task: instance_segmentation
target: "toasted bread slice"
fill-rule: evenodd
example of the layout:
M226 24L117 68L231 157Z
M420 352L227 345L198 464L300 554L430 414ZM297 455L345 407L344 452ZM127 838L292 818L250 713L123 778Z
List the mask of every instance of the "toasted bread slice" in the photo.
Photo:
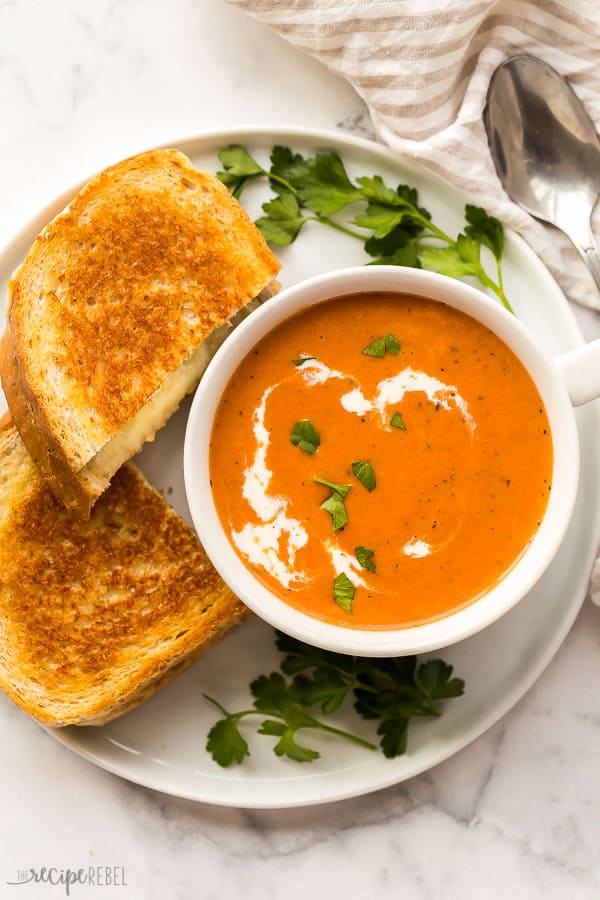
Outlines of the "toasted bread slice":
M23 710L49 726L101 724L126 711L148 697L248 615L248 611L218 577L194 534L131 464L120 469L86 522L77 521L53 495L40 477L15 428L10 425L0 432L0 686Z
M83 519L116 470L153 436L197 382L211 354L204 341L270 285L280 266L248 215L215 176L197 171L177 149L146 152L107 169L86 185L65 210L43 229L9 284L7 334L3 341L0 371L11 414L28 449L56 496ZM223 340L222 332L212 340Z

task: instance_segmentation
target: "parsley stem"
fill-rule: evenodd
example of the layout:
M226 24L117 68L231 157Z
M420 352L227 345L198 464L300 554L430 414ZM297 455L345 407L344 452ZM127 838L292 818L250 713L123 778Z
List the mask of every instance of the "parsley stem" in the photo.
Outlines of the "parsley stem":
M503 283L503 277L501 265L500 260L496 258L496 262L497 276L498 280L497 282L500 289L504 294Z
M225 716L229 717L231 714L215 699L208 695L203 693L202 696L211 703L222 712Z
M347 235L365 242L365 236L351 229L344 226L327 216L311 216L306 219L310 221L315 221L329 226Z
M481 283L494 292L508 311L515 314L504 292L501 271L500 260L496 259L496 264L498 276L498 282L496 283L487 275L482 266L475 274ZM450 246L456 248L458 243L428 219L420 214L418 210L414 208L413 217L419 220L425 229L429 230L431 234L448 244Z
M500 278L498 284L488 277L482 267L481 270L477 272L477 277L483 285L489 287L496 295L500 300L504 306L509 312L514 314L512 307L504 293Z
M310 727L330 733L343 738L358 745L373 750L377 749L375 745L355 735L348 732L325 724L315 719L310 718L311 724L304 727Z
M226 718L236 721L242 717L251 714L256 714L257 710L253 708L234 713L231 713L227 710L215 699L207 694L203 694L202 696L220 710Z
M269 171L263 170L266 177L270 180L278 183L284 187L288 190L293 194L297 194L297 189L291 184L283 178Z
M496 259L497 275L498 275L497 290L494 286L492 288L508 311L514 314L514 311L504 292L503 279L500 259Z
M425 229L430 231L434 235L445 242L450 245L455 246L455 241L441 229L437 226L429 219L421 214L415 207L412 213L413 217L421 223Z
M353 690L357 689L363 692L379 695L381 692L380 688L375 687L364 683L358 677L349 685L349 689Z
M377 749L374 744L349 732L327 725L320 721L310 716L306 716L305 723L299 727L310 728L317 730L321 730L343 738L362 747L373 750ZM278 719L286 723L286 718L274 710L265 711L254 708L244 710L234 713L229 712L216 700L208 695L203 694L204 697L221 711L226 718L233 722L237 722L243 717L250 715L264 716L267 715L274 719Z

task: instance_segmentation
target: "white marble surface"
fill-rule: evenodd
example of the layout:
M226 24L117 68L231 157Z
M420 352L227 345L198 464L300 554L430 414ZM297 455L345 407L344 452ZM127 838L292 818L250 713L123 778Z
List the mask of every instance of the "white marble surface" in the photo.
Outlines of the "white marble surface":
M433 770L402 785L366 797L325 806L273 812L237 811L177 800L124 782L73 755L0 697L0 797L0 897L64 897L64 888L36 885L8 887L20 868L126 866L127 888L72 888L71 897L119 896L153 900L299 898L307 896L472 900L596 899L600 894L600 707L597 688L600 656L600 610L587 602L564 646L534 688L503 720L465 750ZM369 134L368 118L352 89L220 0L81 0L0 0L0 107L4 124L0 137L0 243L4 243L44 202L107 163L146 146L203 129L263 124L341 128ZM592 315L577 312L587 336L600 335L600 327Z

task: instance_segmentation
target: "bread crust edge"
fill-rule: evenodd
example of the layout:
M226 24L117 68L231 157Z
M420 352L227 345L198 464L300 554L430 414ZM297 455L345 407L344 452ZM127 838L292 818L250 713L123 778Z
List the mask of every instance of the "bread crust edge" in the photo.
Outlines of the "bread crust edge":
M69 726L102 726L132 710L139 705L149 699L163 687L193 664L206 652L253 614L236 598L236 606L230 615L214 629L208 638L199 644L194 643L176 654L176 658L156 663L151 672L141 683L136 682L130 690L125 689L109 691L109 698L105 694L93 703L86 702L66 701L63 697L57 705L63 708L50 713L51 705L43 706L30 702L7 680L3 679L0 687L16 706L44 726L51 729L58 729ZM85 710L76 711L77 705L85 706ZM72 712L66 711L69 706Z
M158 675L144 683L131 695L122 699L100 716L63 723L80 726L102 726L132 710L139 705L149 699L177 676L187 670L204 654L252 615L251 611L240 603L240 610L210 636L206 642L189 650L181 657Z
M52 492L78 519L88 520L94 502L101 494L90 490L86 482L81 479L78 472L74 472L58 441L54 438L43 412L31 394L15 353L11 336L9 312L9 327L4 333L0 342L0 378L12 419L29 453Z

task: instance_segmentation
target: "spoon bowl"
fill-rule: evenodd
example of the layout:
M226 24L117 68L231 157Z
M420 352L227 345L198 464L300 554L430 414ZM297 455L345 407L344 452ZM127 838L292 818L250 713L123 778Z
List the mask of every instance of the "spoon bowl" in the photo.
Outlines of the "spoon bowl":
M591 216L600 192L600 143L594 127L581 102L565 79L544 61L522 54L509 58L496 69L489 86L484 121L492 157L499 177L509 197L534 217L559 229L570 239L584 260L600 290L600 253L591 229ZM585 305L600 311L600 297L590 296Z

